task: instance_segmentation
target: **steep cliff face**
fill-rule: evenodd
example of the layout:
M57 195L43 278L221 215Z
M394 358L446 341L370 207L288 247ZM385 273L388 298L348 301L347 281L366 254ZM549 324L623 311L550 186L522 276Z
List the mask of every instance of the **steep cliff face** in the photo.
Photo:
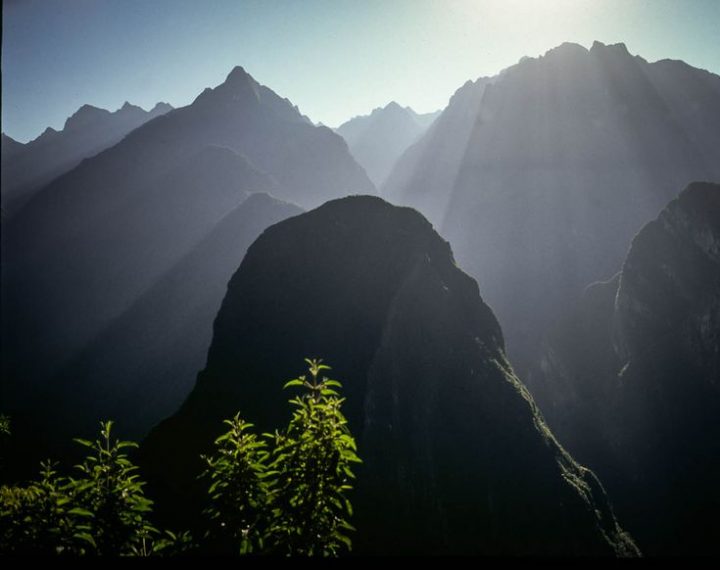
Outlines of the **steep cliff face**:
M164 514L178 522L173 507L182 496L183 509L199 509L205 487L195 479L201 468L199 454L206 451L222 427L221 420L238 410L262 432L286 423L289 412L281 385L300 372L304 356L322 356L333 366L333 376L343 381L346 415L358 440L362 464L353 501L356 507L356 552L381 553L586 554L612 555L637 553L632 542L617 524L601 485L591 472L577 464L557 443L505 357L501 330L490 309L481 301L475 281L456 268L449 246L415 210L394 207L376 197L353 197L330 202L317 209L272 226L252 245L231 282L216 321L206 368L199 376L194 390L176 414L156 427L141 446L141 461Z
M618 270L633 236L642 225L652 220L673 196L693 180L720 180L720 77L677 61L648 62L627 52L626 46L595 43L590 49L566 43L538 58L527 58L487 81L478 97L457 97L415 147L431 149L414 167L403 157L382 192L390 201L419 208L452 244L460 266L478 281L483 296L497 314L507 338L509 353L522 377L537 353L542 332L562 313L569 299L577 300L588 284L608 277ZM440 130L449 114L467 117L467 129Z
M648 553L714 554L720 529L716 518L720 497L716 483L720 475L720 263L720 184L693 183L664 209L656 220L646 225L634 239L618 277L588 291L573 315L549 337L541 366L533 374L530 385L556 435L574 454L598 472L606 483L623 519ZM591 290L597 290L600 301L595 304Z

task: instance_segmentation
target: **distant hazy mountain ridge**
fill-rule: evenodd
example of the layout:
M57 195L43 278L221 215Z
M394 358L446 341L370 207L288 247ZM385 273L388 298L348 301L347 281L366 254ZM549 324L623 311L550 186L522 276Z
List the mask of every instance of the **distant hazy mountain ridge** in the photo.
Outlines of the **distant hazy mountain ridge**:
M148 121L173 109L166 103L158 103L149 112L127 102L115 113L89 105L84 105L66 121L62 131L57 131L49 127L37 138L25 144L18 143L3 134L2 171L2 201L4 211L8 214L16 211L42 186L73 168L82 160L90 157L115 144L131 131ZM9 145L13 151L6 150Z
M384 183L392 168L404 151L422 135L440 113L417 114L409 107L402 107L394 101L384 107L374 109L370 115L354 117L334 130L345 139L353 156L365 170L372 181L379 187Z
M491 79L463 85L430 130L401 158L381 192L388 200L420 208L451 243L461 266L478 280L481 292L497 314L507 336L509 351L523 376L537 351L541 334L572 300L578 299L585 285L617 272L633 234L654 217L679 189L694 180L720 180L720 77L678 61L647 62L640 57L630 55L623 44L607 46L597 42L588 50L576 44L564 44L537 58L526 58Z

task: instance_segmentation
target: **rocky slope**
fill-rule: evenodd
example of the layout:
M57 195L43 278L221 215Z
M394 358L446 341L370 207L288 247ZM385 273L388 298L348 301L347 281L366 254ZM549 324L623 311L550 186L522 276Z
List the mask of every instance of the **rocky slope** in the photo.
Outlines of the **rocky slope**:
M365 170L370 178L378 188L382 185L399 157L412 144L426 131L440 112L421 114L417 114L409 107L402 107L394 101L382 108L375 108L370 115L354 117L334 130L345 139L352 155Z
M571 316L558 326L547 339L543 358L531 377L531 386L554 432L573 454L596 470L608 487L622 517L645 552L657 554L715 554L720 529L717 518L720 496L716 483L720 476L720 285L720 184L693 183L665 208L656 220L646 225L634 239L618 277L589 288Z
M436 123L401 160L382 191L390 201L420 208L450 241L462 268L477 278L484 297L496 313L507 336L509 353L523 376L537 353L542 332L591 283L615 273L636 230L655 217L677 191L693 180L720 180L720 77L677 61L648 62L629 53L623 44L607 46L596 42L590 49L566 43L538 58L526 58L493 78L462 87ZM465 129L441 128L450 116L464 117Z
M282 384L302 371L304 356L323 356L344 385L345 411L363 460L354 497L357 553L437 553L635 555L635 546L618 525L599 481L561 448L547 428L531 398L505 358L502 333L492 312L479 296L476 282L457 268L449 246L415 210L395 207L374 197L351 197L326 203L318 209L272 226L252 245L232 279L216 320L206 368L199 374L195 388L177 413L154 429L142 445L139 458L165 517L192 526L205 487L196 478L202 466L197 455L206 451L222 427L221 420L239 411L264 432L286 423L289 412ZM182 504L183 514L172 507Z
M15 149L13 153L6 155L4 148L2 158L2 198L3 208L8 216L15 212L32 197L35 192L53 179L77 166L83 159L88 158L114 145L134 129L151 120L172 110L171 106L166 103L158 103L149 112L126 102L121 108L113 112L90 105L84 105L66 121L63 129L59 131L48 128L37 138Z

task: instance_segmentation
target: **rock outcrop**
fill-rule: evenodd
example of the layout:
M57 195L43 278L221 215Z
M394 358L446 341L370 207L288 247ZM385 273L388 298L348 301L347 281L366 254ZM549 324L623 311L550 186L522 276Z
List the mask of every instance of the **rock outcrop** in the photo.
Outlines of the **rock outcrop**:
M554 432L573 454L601 474L622 518L645 552L653 554L715 554L720 528L717 518L720 498L717 482L720 477L720 235L720 184L692 183L634 238L620 273L610 281L590 286L576 308L547 338L542 359L530 378L530 385Z

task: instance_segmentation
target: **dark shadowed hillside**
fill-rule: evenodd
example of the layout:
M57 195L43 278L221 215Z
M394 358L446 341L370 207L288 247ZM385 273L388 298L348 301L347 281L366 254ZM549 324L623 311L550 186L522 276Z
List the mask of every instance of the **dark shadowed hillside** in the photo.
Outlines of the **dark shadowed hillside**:
M39 137L23 145L14 141L12 153L6 152L5 135L3 135L2 174L2 204L7 216L16 211L39 189L53 179L77 166L83 159L88 158L117 143L126 135L146 122L171 110L171 106L166 103L159 103L149 112L127 102L115 113L89 105L83 106L65 122L64 127L60 132L48 127Z
M483 296L497 314L507 336L509 352L522 376L537 352L541 334L570 301L577 300L586 285L616 272L631 239L640 226L654 218L679 189L693 180L720 180L720 77L678 61L649 62L628 52L623 44L607 46L596 42L590 50L566 43L538 58L527 58L491 79L462 87L435 124L399 162L383 191L388 200L420 208L450 241L462 268L477 278ZM466 129L442 128L453 116L465 117Z
M554 440L524 386L516 378L504 354L502 332L490 309L481 301L475 281L456 268L450 247L415 210L395 207L374 197L353 197L330 202L317 209L271 226L251 247L232 279L216 320L206 368L199 374L195 388L177 413L153 430L143 444L140 457L165 517L191 525L205 486L196 479L201 467L199 457L222 429L221 420L239 411L263 432L284 423L290 412L282 385L301 371L305 356L323 356L333 367L333 376L343 381L344 408L363 460L355 496L356 553L439 553L633 555L636 547L616 522L603 489L593 473L577 464Z
M598 472L606 483L623 519L646 553L715 555L720 528L717 519L720 497L716 482L720 479L720 395L718 383L720 376L720 184L693 183L671 202L656 220L646 225L633 241L619 275L611 281L590 286L574 311L548 337L541 362L531 376L531 387L555 433L571 452Z
M140 296L129 309L116 319L63 370L53 379L50 400L54 406L64 401L63 409L83 408L82 418L69 418L79 432L91 432L102 418L123 418L132 437L140 437L156 423L176 409L191 390L197 372L203 368L212 336L212 323L227 289L227 284L250 244L269 226L281 220L303 212L298 207L275 199L266 194L253 194L223 218L207 237L194 247L147 291Z
M420 137L441 112L417 114L409 107L402 107L394 101L384 107L374 109L370 115L354 117L334 130L345 139L353 156L364 169L377 188L383 184L398 159L406 149Z

